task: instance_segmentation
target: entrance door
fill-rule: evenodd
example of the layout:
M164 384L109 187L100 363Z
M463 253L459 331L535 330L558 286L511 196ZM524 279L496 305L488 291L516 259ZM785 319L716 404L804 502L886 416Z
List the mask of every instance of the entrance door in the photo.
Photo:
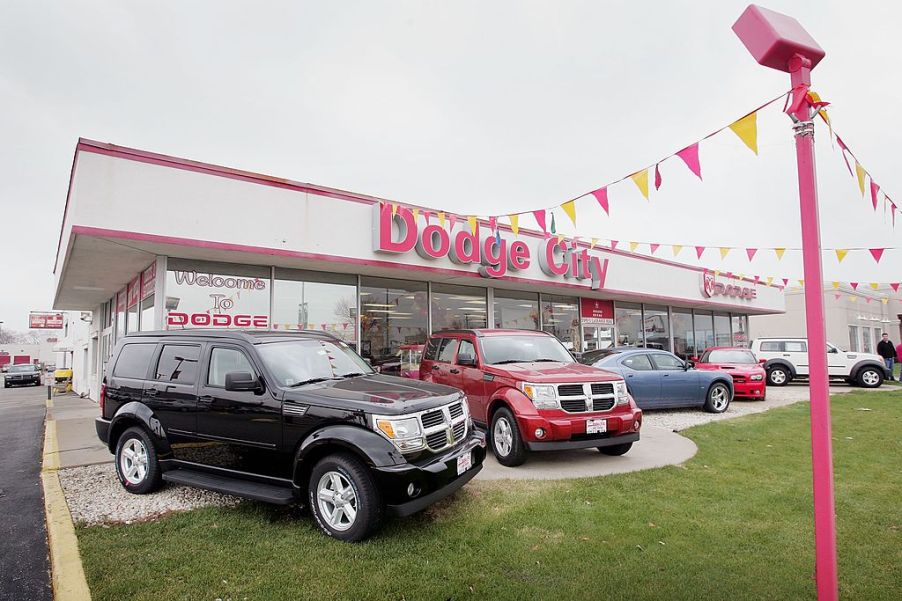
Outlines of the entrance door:
M583 325L583 352L608 348L613 346L613 328L609 326L605 326Z

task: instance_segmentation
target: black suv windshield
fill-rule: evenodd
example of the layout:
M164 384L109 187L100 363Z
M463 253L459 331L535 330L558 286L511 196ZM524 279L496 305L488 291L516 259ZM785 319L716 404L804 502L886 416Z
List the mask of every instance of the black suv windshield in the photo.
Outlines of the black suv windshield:
M9 368L9 373L24 373L33 372L37 371L37 367L30 365L16 365Z
M500 364L524 362L550 362L573 363L574 359L562 344L555 337L544 335L514 335L510 336L489 336L480 339L484 362L488 364Z
M316 339L296 340L268 343L257 346L260 356L278 382L284 386L297 386L302 384L374 373L367 363L343 342Z
M708 351L701 359L701 363L713 363L718 364L722 363L737 364L754 364L758 363L754 355L749 351L736 349L738 350L716 350Z

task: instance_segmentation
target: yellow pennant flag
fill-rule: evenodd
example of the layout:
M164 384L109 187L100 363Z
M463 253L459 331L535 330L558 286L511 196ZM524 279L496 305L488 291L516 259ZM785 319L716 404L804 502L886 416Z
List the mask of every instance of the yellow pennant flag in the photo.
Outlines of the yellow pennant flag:
M841 263L849 252L847 249L835 249L835 252L839 263L840 262Z
M850 295L849 298L850 301L853 302L857 302L857 297L853 295Z
M772 276L768 276L766 279L766 284L769 288L772 285L773 281L774 278Z
M758 154L757 137L757 122L756 117L757 113L752 113L731 124L729 127L746 145L751 150L757 155Z
M679 254L683 248L683 245L672 245L673 256L675 257L679 255Z
M800 287L804 287L804 279L799 279L798 282Z
M864 195L865 191L865 178L866 172L856 159L855 168L856 174L861 194Z
M441 227L444 228L445 223L446 219L446 216L444 212L438 212L438 216L439 222Z
M571 220L575 227L576 223L576 217L575 200L571 200L561 205L560 206L568 216Z
M719 277L719 276L721 272L718 270L714 270L714 272L713 272L715 277Z
M725 259L729 253L731 249L732 248L726 247L721 247L719 248L720 254L722 259Z
M598 241L598 239L596 238L592 238L590 246L590 251L592 248L593 250L596 245Z
M418 218L420 211L418 208L413 208L412 211L415 222Z
M519 229L518 220L519 222L519 215L515 214L509 216L510 226L514 235L518 235Z
M391 203L391 213L393 218L397 213L398 209L398 205L394 203Z
M629 247L631 252L635 252L635 251L639 244L638 242L629 242Z
M882 298L881 301L884 305L888 304L889 300L888 298Z
M778 260L782 260L784 254L786 249L784 248L775 248L774 250L778 259Z
M871 284L870 282L870 286L873 290L877 290L879 287L879 283L872 282Z
M648 170L646 169L639 172L633 173L630 177L636 185L647 201L649 198L649 193Z
M470 226L471 232L475 235L478 229L478 225L477 216L467 216L467 220Z
M564 235L560 234L557 237L557 242L559 243L564 240Z
M832 287L835 289L839 289L840 285L840 282L836 281L833 281L832 283Z

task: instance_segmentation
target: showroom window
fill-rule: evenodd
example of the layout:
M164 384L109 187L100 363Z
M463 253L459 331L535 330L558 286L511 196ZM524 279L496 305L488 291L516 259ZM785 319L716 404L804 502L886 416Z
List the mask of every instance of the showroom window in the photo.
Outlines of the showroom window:
M400 373L400 361L401 345L424 344L427 337L429 305L426 282L420 282L383 278L361 277L360 282L360 354L385 373Z
M870 328L866 327L861 327L862 341L862 353L872 353L871 332Z
M733 346L740 347L748 347L750 340L748 332L748 317L744 315L732 315L732 332Z
M441 284L432 284L431 297L432 331L436 332L445 329L458 329L481 328L487 327L487 311L486 288Z
M673 341L674 347L673 352L683 360L687 360L694 356L700 355L695 348L693 324L692 314L690 310L682 309L674 309L672 313L672 321Z
M729 314L714 314L715 346L728 347L732 345L731 336L731 322Z
M645 347L663 350L670 350L670 327L667 307L648 305L644 305L643 319L645 339Z
M616 303L615 310L615 321L617 329L617 346L644 346L642 322L642 312L640 304L630 303Z
M543 294L541 298L541 321L543 330L554 335L563 343L566 348L577 352L581 352L581 342L578 298Z
M859 330L858 326L853 326L849 325L849 338L850 342L849 349L852 352L860 352L859 337Z
M496 328L539 330L539 298L537 293L524 292L494 289L494 323Z
M694 323L696 343L696 354L700 355L708 348L715 346L714 323L712 313L705 311L696 311L694 315Z
M270 299L271 267L223 263L219 263L169 258L166 276L165 320L167 329L176 329L198 327L209 327L221 329L268 329L270 325Z
M154 301L155 295L151 294L150 296L142 300L140 304L140 327L141 331L151 331L156 329L155 316L156 315Z
M275 268L275 275L273 299L272 326L274 330L308 330L325 331L353 345L357 337L357 275Z

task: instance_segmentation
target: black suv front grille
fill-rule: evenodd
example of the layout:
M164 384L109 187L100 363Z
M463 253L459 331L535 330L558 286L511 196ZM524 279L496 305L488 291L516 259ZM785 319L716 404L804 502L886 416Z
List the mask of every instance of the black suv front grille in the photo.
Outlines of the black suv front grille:
M461 403L456 403L458 404L451 405L449 409L451 419L457 419L463 415L463 409Z
M586 403L584 399L566 399L560 401L563 409L568 412L586 412Z
M447 446L447 434L445 429L426 435L427 445L433 449L441 449Z
M593 411L605 411L609 410L613 408L615 404L615 399L611 398L612 399L593 399Z
M444 421L444 416L442 410L436 410L423 414L421 417L422 424L424 428L428 428L436 426L442 424Z
M454 426L453 431L453 437L455 442L461 440L465 434L466 426L466 422L462 422Z
M591 391L593 395L614 394L614 388L613 383L593 383L591 386Z
M558 386L558 394L561 396L584 396L584 391L583 384L563 384Z

